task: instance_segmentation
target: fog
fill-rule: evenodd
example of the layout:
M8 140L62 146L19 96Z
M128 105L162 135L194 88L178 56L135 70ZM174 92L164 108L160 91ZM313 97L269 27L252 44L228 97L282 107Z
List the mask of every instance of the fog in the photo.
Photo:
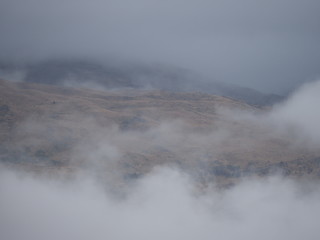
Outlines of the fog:
M21 169L16 171L1 164L0 173L0 238L8 240L73 239L174 239L262 239L318 239L320 234L317 220L320 213L320 192L318 180L302 179L287 177L279 172L263 177L254 175L238 178L234 185L224 188L219 187L213 177L205 187L199 185L199 169L196 163L203 163L224 151L225 143L233 151L242 153L241 148L253 153L261 143L277 140L287 141L279 156L269 155L276 158L291 152L298 146L302 148L319 149L319 118L316 106L319 101L319 81L304 86L298 90L284 102L265 112L249 112L244 110L218 109L220 116L226 116L208 131L197 131L181 120L161 120L161 124L153 128L145 130L124 130L113 124L102 126L95 118L73 115L63 121L45 121L45 115L40 119L30 117L15 130L19 140L14 143L16 148L35 147L44 148L47 140L64 144L69 135L68 127L72 126L80 140L74 146L69 157L72 164L81 170L69 174L31 174ZM180 165L165 159L151 167L145 161L146 167L138 177L128 177L117 164L127 152L145 153L155 148L173 151L185 163ZM237 164L243 156L239 155L233 162ZM214 156L206 156L210 148Z
M318 239L320 233L317 220L320 213L320 191L318 184L312 187L277 177L261 180L254 179L242 182L230 189L221 191L212 189L204 194L196 194L193 190L192 180L177 170L164 168L157 170L139 181L134 187L134 191L125 198L116 201L113 197L105 193L104 189L94 181L81 178L77 181L61 182L52 182L41 179L18 175L8 171L1 171L0 191L1 195L0 208L1 212L0 221L0 234L2 239L12 240L69 239L129 239L193 239L197 238L206 239L258 239Z
M28 74L24 67L43 62L53 59L98 62L121 69L109 76L123 77L142 71L143 66L156 66L162 69L179 69L186 78L196 78L248 87L265 92L285 94L294 90L287 100L268 109L242 110L214 108L217 117L211 127L204 130L183 120L162 115L156 107L147 117L158 116L158 123L143 129L131 129L116 123L106 123L95 117L76 114L69 109L64 119L59 115L52 117L49 112L41 116L30 116L12 130L9 140L1 146L0 183L0 239L10 240L141 239L226 239L319 239L320 190L319 183L320 115L317 107L320 103L320 84L318 80L320 65L320 2L316 0L241 1L177 0L166 1L92 0L0 0L0 77L21 82ZM165 73L155 69L142 76L161 82ZM90 80L82 85L100 89L89 73L82 78ZM52 160L46 158L52 146L59 156ZM293 170L307 177L288 176ZM75 86L72 75L67 84ZM170 80L167 86L174 89L175 85ZM97 74L106 74L103 68ZM297 89L304 81L309 83ZM221 179L221 174L231 179ZM192 91L192 83L186 90ZM6 153L14 155L6 159ZM39 155L32 158L33 151ZM170 74L176 77L174 70Z
M286 129L286 131L290 132L296 139L300 140L300 144L305 143L315 148L319 148L320 132L320 113L316 106L320 101L319 93L320 91L320 80L314 82L303 85L302 87L298 89L290 96L288 100L282 103L275 106L273 110L270 114L270 119L277 124L280 124L282 129Z
M52 1L46 0L2 0L0 4L0 32L1 36L0 51L0 61L28 62L54 58L69 58L94 59L123 62L165 64L181 67L197 72L210 79L253 88L261 91L284 94L302 83L315 79L319 74L320 50L319 12L320 5L318 0L281 0L269 2L246 0L240 2L233 0L224 1L192 0L155 1L138 0L134 1L124 0L119 1L83 0Z

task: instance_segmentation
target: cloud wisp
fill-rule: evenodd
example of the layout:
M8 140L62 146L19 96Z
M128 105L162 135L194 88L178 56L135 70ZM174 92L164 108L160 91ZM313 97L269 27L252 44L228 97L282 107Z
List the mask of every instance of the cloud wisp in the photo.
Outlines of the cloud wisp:
M317 106L320 102L320 96L319 98L320 88L320 80L314 82L306 84L293 93L291 97L285 102L274 107L271 117L274 121L282 124L282 126L286 126L287 131L295 133L297 138L312 145L315 147L319 147L318 143L320 139L320 113L317 108Z
M232 164L238 164L247 153L243 149L253 152L259 161L259 156L255 150L260 144L287 139L286 147L281 150L281 154L292 152L298 142L304 148L318 149L319 136L318 132L319 124L317 111L311 107L319 101L319 82L314 82L301 88L286 101L267 112L252 113L243 111L217 109L228 121L217 122L210 131L197 131L184 122L162 122L159 126L145 130L122 130L116 126L98 126L94 118L78 122L65 120L54 126L55 122L40 123L31 118L16 130L23 136L29 136L27 141L22 137L15 147L46 148L46 138L61 143L68 135L68 128L71 121L81 140L74 147L69 157L74 166L82 166L83 170L66 179L63 175L35 176L22 171L12 171L1 165L0 174L0 238L9 240L72 239L126 239L130 238L145 239L209 239L218 238L224 240L239 238L244 239L318 239L320 234L317 220L320 213L320 191L318 180L304 181L279 175L263 177L251 177L237 178L236 184L225 189L218 188L214 179L207 184L206 188L199 187L199 176L193 171L200 165L226 151L225 144L240 155L233 156ZM159 149L169 161L157 162L144 161L145 166L155 164L146 168L140 176L124 176L118 164L128 152L150 154L150 149ZM180 165L170 163L170 151L179 156ZM121 186L123 179L130 182L126 187ZM131 161L135 161L135 155L129 155ZM79 119L77 115L69 118L74 120ZM213 149L212 155L208 156L209 149Z
M192 181L187 177L177 170L164 168L156 170L143 178L134 186L134 190L125 198L116 200L106 193L102 187L94 181L81 178L72 182L54 182L15 174L9 171L2 170L0 185L1 200L0 235L3 239L16 240L25 239L29 240L52 239L70 240L77 239L126 239L130 238L149 239L193 239L197 238L206 239L218 238L225 240L239 238L258 239L317 239L320 235L317 221L320 210L319 198L320 190L317 186L307 189L306 187L289 180L275 177L262 180L253 179L239 183L233 188L221 191L213 190L200 195L194 192Z

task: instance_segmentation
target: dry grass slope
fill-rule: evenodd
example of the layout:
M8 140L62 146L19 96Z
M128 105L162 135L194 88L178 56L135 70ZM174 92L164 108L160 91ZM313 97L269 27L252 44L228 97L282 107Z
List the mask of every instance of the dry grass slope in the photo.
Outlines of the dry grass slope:
M117 155L110 158L108 150L99 157L99 169L113 169L124 172L124 178L135 178L150 171L153 167L164 164L174 164L193 174L202 182L209 182L214 179L228 183L245 176L257 175L264 176L280 170L287 175L297 176L306 175L314 177L319 175L320 154L306 148L292 147L289 139L267 135L269 131L256 124L230 117L229 111L243 111L257 114L266 111L238 101L218 96L199 93L175 93L159 91L100 91L68 88L28 83L16 83L0 80L0 159L6 164L44 171L50 169L54 170L88 168L88 160L98 152L111 146L116 147ZM116 157L117 161L110 161L110 160Z

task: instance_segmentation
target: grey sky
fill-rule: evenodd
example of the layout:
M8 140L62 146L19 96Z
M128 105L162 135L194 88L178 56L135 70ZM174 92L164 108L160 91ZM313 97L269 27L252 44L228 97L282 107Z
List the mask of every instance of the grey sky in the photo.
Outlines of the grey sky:
M267 1L249 0L196 0L95 0L1 0L0 5L0 58L6 58L34 60L50 57L63 57L78 56L102 59L111 58L147 62L159 62L175 65L197 71L213 79L251 87L268 92L280 92L285 91L304 81L315 80L320 74L320 2L316 0L271 0Z

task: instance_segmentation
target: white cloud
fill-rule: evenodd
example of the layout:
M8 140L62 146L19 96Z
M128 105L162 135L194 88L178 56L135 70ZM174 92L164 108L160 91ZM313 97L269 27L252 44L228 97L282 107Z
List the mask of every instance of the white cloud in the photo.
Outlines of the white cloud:
M213 190L201 195L194 193L192 181L178 171L171 169L159 169L140 181L126 198L117 200L108 194L98 185L94 181L79 179L73 182L52 182L27 176L19 177L14 173L2 170L0 180L0 192L1 196L0 207L0 238L10 240L18 240L59 239L63 240L84 239L155 239L220 239L225 240L238 238L243 239L317 239L320 233L317 220L320 213L320 189L315 186L309 191L302 192L303 186L296 185L295 182L275 177L263 180L252 179L241 183L230 189L221 191Z
M305 141L314 145L319 146L320 136L320 112L318 107L320 103L320 81L316 81L311 83L306 84L293 93L291 97L285 102L274 107L273 111L271 113L271 119L277 123L277 125L289 132L291 132L295 138Z

